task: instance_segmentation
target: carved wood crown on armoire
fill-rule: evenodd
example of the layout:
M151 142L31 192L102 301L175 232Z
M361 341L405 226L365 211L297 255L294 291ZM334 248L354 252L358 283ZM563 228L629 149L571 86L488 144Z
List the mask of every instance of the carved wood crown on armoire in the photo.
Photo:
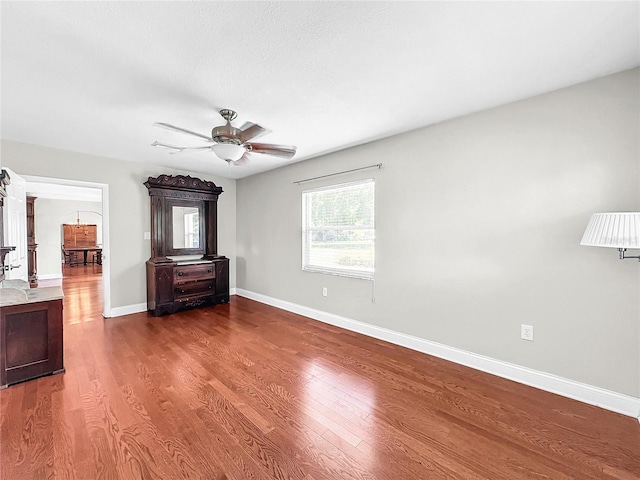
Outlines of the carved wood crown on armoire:
M212 182L188 176L161 175L155 178L150 176L144 184L149 191L151 216L151 258L146 262L147 280L147 308L156 316L173 313L186 308L229 302L229 259L217 253L217 200L223 189Z

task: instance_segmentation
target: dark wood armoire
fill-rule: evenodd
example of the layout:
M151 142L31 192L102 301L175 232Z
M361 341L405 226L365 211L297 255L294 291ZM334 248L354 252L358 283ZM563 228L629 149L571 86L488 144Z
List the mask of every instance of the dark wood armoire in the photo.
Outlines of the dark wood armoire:
M144 184L149 190L151 215L151 258L146 262L147 280L147 309L157 316L176 312L185 308L229 302L229 259L218 254L217 243L217 200L223 189L212 182L188 176L161 175L156 178L150 176Z

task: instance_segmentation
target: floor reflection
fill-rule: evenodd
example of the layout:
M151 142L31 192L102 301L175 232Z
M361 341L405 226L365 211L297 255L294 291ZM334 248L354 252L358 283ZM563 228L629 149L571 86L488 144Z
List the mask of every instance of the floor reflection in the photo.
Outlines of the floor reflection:
M358 456L367 459L367 468L374 468L377 459L366 454L376 442L374 418L375 417L376 395L375 385L366 378L348 371L340 366L333 366L322 359L313 359L305 372L313 376L305 385L305 394L303 402L304 413L310 418L316 432L321 435L323 439L342 452L357 448Z
M71 267L63 266L63 279L43 280L39 281L39 287L62 285L64 296L63 305L64 309L63 313L64 323L70 325L102 319L103 306L102 271L102 265L90 264Z

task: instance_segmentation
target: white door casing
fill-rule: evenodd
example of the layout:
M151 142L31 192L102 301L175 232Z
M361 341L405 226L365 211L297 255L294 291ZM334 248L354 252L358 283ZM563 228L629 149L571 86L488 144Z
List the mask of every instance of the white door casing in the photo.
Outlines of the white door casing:
M134 310L124 312L125 308L121 307L117 310L112 311L111 306L110 258L109 209L109 184L46 177L42 177L30 175L24 175L25 181L30 182L45 183L55 185L80 186L79 187L97 188L101 190L102 194L102 206L103 228L102 236L103 246L102 266L103 278L103 316L106 318L130 313L134 313ZM135 313L146 310L146 304L140 304L142 309L135 309Z
M7 187L7 196L4 200L3 216L4 228L4 245L17 247L11 252L5 257L5 278L13 280L18 279L28 281L27 252L26 204L26 181L14 172L5 168L8 173L11 181Z

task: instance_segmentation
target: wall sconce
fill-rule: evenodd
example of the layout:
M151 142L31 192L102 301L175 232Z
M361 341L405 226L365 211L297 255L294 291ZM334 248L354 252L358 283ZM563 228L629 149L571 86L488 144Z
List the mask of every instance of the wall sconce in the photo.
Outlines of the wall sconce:
M626 256L625 252L627 248L631 248L636 249L640 248L640 212L621 212L617 213L597 213L592 215L580 243L582 245L615 248L619 248L619 259L638 259L640 262L640 256Z

